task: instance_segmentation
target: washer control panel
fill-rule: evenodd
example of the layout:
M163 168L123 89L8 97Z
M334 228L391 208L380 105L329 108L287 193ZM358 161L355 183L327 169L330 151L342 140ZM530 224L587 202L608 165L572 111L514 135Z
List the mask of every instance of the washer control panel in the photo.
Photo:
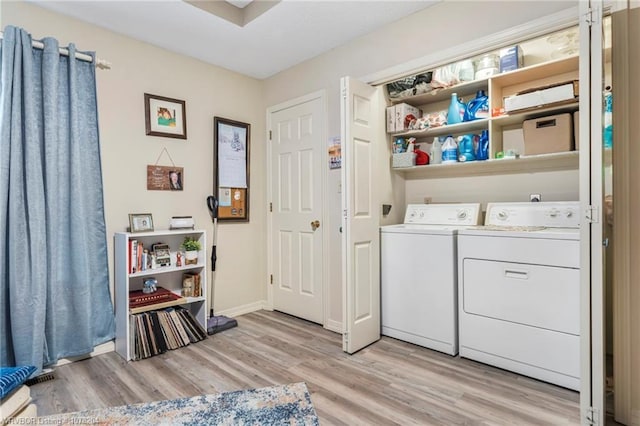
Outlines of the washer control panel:
M452 225L467 226L478 225L480 222L480 213L481 209L479 203L467 203L465 204L408 204L406 210L404 224L411 224L438 225Z
M485 225L498 226L546 227L549 228L579 228L580 222L580 203L577 201L573 202L539 202L533 203L529 202L517 203L488 203L485 221Z

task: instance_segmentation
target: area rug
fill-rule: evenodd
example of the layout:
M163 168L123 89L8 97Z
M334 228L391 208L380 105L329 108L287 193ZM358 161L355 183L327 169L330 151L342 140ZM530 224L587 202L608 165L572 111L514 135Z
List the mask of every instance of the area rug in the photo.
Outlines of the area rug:
M37 418L37 424L74 425L82 424L105 425L320 425L305 382L257 389L244 390L212 395L208 395L101 409L89 410Z

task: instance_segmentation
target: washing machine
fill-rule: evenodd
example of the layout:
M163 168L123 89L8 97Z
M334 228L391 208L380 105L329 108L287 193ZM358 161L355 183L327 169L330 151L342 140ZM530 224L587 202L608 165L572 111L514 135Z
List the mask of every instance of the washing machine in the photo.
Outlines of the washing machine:
M579 202L542 202L538 203L488 203L484 227L462 230L458 234L459 308L459 332L460 356L478 361L575 390L580 388L580 279Z
M457 323L457 276L456 239L459 229L479 224L481 209L479 204L409 204L406 210L404 223L381 227L381 334L452 355L458 354Z

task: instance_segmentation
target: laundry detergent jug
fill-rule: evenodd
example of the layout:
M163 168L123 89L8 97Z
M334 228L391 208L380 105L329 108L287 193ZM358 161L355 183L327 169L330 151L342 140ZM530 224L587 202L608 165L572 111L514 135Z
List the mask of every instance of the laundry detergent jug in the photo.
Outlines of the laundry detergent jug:
M489 118L489 107L488 96L486 95L484 90L478 90L476 97L467 104L464 116L464 121L470 121L480 119Z
M476 158L474 152L474 143L475 135L471 134L466 134L468 135L458 136L458 161L463 162L474 161Z
M476 154L476 160L487 160L489 155L489 137L488 130L483 130L480 136L478 143Z

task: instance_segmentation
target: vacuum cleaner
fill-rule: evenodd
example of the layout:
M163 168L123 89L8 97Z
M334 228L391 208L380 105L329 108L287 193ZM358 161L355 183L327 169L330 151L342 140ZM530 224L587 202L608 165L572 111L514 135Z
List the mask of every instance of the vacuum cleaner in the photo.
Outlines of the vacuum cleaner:
M224 316L215 316L213 307L214 285L214 277L216 269L216 265L217 255L216 251L217 245L217 229L218 207L218 201L215 196L212 195L207 197L207 206L212 217L214 228L214 235L211 253L211 267L213 272L209 287L209 294L210 308L209 317L207 321L207 332L209 336L217 333L237 326L237 321L236 319Z

